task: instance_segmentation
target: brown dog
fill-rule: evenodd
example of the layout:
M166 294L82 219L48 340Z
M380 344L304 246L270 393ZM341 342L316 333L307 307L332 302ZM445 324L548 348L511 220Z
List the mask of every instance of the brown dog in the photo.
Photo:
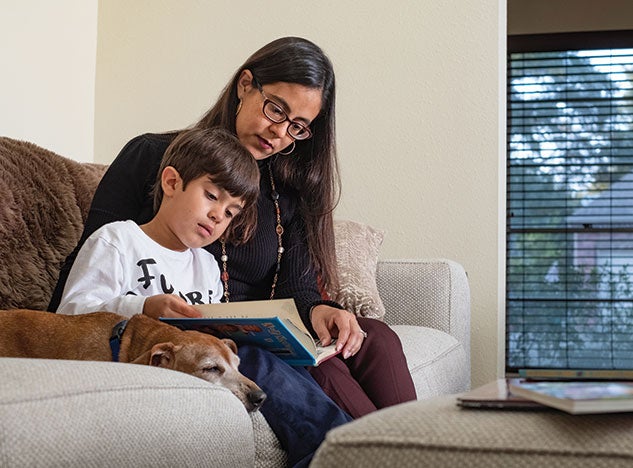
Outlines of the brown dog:
M238 371L239 360L235 343L228 339L219 339L214 336L194 331L185 331L143 315L136 315L129 319L120 339L119 361L163 367L187 373L225 387L238 397L248 411L257 411L267 396L256 384ZM101 312L72 316L29 310L0 311L0 356L103 361L111 361L113 355L110 342L114 327L127 318L113 313Z

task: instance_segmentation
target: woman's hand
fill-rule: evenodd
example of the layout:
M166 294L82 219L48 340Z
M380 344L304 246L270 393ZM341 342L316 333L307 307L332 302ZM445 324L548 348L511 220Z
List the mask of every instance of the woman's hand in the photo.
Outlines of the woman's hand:
M336 349L342 352L343 358L346 359L354 355L359 351L365 337L365 334L360 327L357 321L356 316L348 311L322 304L314 307L311 314L311 323L321 342L325 346L329 345L334 337L337 339Z
M187 317L194 318L201 317L201 313L195 308L184 301L181 297L171 294L159 294L147 298L144 303L143 314L156 319L161 317L178 318Z

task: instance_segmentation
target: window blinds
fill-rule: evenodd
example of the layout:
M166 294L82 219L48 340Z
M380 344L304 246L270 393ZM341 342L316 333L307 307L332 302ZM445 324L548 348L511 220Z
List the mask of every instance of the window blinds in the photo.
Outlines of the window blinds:
M506 368L510 373L523 368L633 369L633 34L629 33L622 42L629 47L605 48L605 35L587 35L581 46L560 47L554 39L534 42L536 51L530 51L530 38L521 38L519 51L513 50L513 41L508 42L508 90L506 270Z

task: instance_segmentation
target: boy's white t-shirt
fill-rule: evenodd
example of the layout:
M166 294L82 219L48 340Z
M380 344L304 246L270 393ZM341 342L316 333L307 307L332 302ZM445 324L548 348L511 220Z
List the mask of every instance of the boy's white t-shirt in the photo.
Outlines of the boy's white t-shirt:
M129 220L106 224L92 234L80 249L67 280L57 313L73 315L101 311L114 312L128 317L142 313L146 297L165 293L178 295L191 304L220 302L223 291L219 268L213 255L201 248L179 252L165 248L147 236L135 222Z

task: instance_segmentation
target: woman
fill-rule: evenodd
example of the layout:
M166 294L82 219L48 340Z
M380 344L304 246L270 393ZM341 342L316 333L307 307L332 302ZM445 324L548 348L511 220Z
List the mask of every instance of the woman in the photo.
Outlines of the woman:
M327 345L336 336L342 359L331 359L312 371L315 378L341 407L355 417L385 406L415 399L415 392L398 337L385 325L375 320L358 318L322 296L323 286L336 284L332 212L336 204L339 184L335 148L335 79L331 63L319 47L305 39L286 37L272 42L253 54L238 70L216 103L195 126L200 127L223 127L234 133L258 162L261 173L257 228L251 240L240 245L225 240L209 247L221 266L226 300L235 301L293 297L306 326ZM332 410L323 392L310 391L309 375L302 369L287 370L281 361L256 348L242 346L240 370L264 389L269 398L261 411L289 453L291 464L308 460L327 430L349 419L344 413ZM82 240L103 224L116 220L133 219L140 223L147 222L153 215L150 193L164 151L177 132L170 134L139 136L127 144L105 174L93 199ZM55 309L74 255L70 254L48 310ZM307 414L315 423L306 433L303 422Z

